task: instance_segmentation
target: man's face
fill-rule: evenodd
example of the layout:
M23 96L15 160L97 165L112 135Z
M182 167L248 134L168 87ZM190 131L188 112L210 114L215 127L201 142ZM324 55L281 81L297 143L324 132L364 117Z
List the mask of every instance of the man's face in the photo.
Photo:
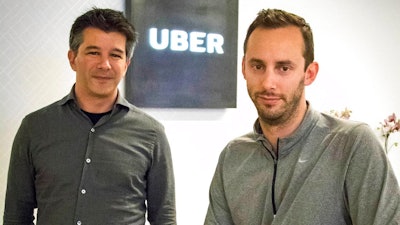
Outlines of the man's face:
M85 29L83 32L83 43L80 45L77 54L69 50L68 55L71 67L76 73L76 81L75 88L78 98L80 97L100 99L107 98L115 98L117 94L117 87L121 79L124 77L129 64L129 60L127 60L125 48L126 44L126 38L123 34L116 32L109 32L107 33L99 29L90 27Z
M284 124L289 120L291 116L296 115L298 107L301 101L305 101L304 90L305 85L310 84L307 78L308 68L305 72L305 60L303 56L304 46L302 35L298 27L291 26L274 29L256 28L250 36L247 45L247 50L242 62L242 72L247 82L248 93L256 107L261 120L270 125L277 125Z

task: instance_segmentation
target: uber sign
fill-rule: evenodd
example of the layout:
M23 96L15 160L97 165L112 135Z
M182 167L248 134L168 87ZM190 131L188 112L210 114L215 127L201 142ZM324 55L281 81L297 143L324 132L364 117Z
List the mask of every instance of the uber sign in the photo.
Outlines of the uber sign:
M170 50L175 51L184 51L189 49L193 52L206 52L206 48L208 53L214 53L223 54L223 50L222 47L224 39L222 35L218 34L208 34L201 32L191 32L190 35L186 32L181 30L172 30L169 38L169 30L164 28L161 32L161 43L158 42L157 37L157 28L150 28L149 33L149 40L150 46L158 50L163 50L168 46L170 38ZM204 38L207 37L207 47L201 46L205 42ZM189 35L191 37L188 39Z
M126 98L138 107L164 108L236 108L237 55L238 0L206 0L202 1L180 0L167 1L163 0L126 0L126 16L134 25L139 35L139 41L126 76Z

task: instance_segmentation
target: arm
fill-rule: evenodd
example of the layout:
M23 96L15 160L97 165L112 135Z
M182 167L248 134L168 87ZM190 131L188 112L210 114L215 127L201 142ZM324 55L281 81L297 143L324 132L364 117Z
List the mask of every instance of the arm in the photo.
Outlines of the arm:
M169 144L166 136L163 130L160 131L155 145L153 151L153 158L152 165L148 174L147 198L148 212L148 221L153 225L176 225L175 193L175 188L173 166Z
M228 204L226 200L225 195L223 183L223 163L225 150L220 155L218 164L213 178L210 186L209 195L209 204L207 214L205 220L204 225L233 225L233 223Z
M33 211L36 206L36 202L34 180L34 170L30 160L29 147L28 123L26 119L24 119L17 133L13 143L8 174L7 189L6 194L4 216L4 225L33 225L34 216L33 215Z
M353 224L373 224L377 225L396 224L400 223L400 195L399 186L390 164L383 150L381 145L372 131L364 126L356 128L354 133L355 135L353 149L353 154L351 159L346 177L346 186L348 205Z

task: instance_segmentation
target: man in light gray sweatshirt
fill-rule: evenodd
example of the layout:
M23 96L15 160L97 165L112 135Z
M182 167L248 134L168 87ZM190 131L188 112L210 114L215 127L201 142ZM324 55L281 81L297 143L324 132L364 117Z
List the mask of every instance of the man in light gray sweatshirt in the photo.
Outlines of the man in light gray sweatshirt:
M390 164L376 136L367 124L340 119L315 111L305 97L305 86L312 84L318 74L319 65L314 61L313 38L311 28L302 17L284 11L267 9L260 11L257 17L249 27L244 44L244 55L242 63L242 72L247 83L248 92L258 112L258 118L254 125L254 131L231 141L222 152L210 188L210 203L205 221L205 225L337 225L352 224L365 225L372 224L379 225L400 224L400 195L399 186Z

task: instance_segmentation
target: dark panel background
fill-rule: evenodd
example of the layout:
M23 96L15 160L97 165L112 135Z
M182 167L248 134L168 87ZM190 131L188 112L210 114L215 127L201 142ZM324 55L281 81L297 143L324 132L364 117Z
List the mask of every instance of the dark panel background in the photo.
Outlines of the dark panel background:
M164 108L236 108L237 70L237 40L238 18L238 0L203 0L199 1L181 0L126 0L126 16L131 20L139 34L139 42L135 50L133 58L127 73L126 82L126 98L135 105L141 107ZM190 51L174 52L168 48L164 50L154 50L149 43L149 30L152 26L157 28L160 35L162 29L171 29L183 30L188 33L195 31L221 34L224 38L223 50L224 54L195 53Z

